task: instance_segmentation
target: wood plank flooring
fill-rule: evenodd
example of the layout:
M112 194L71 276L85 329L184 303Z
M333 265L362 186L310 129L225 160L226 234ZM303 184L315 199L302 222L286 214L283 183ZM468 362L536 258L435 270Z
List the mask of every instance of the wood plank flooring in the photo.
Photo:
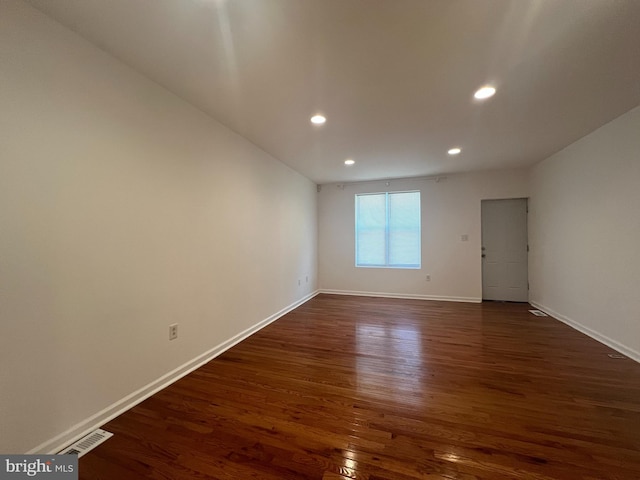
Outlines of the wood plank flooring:
M553 319L530 315L527 304L466 304L409 300L320 295L197 370L104 426L116 435L80 460L80 479L230 479L407 480L564 479L607 480L640 479L640 364L630 360L614 360L607 356L612 350Z

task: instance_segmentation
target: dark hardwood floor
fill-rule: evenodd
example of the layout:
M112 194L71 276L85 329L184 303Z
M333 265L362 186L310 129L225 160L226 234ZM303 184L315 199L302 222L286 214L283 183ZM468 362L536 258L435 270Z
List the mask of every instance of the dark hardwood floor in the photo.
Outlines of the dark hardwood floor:
M531 316L527 304L468 304L391 299L320 295L173 385L103 426L116 435L80 460L80 479L321 479L325 480L496 479L573 479L605 480L640 479L640 364L628 359L616 360L606 356L613 351L554 319Z

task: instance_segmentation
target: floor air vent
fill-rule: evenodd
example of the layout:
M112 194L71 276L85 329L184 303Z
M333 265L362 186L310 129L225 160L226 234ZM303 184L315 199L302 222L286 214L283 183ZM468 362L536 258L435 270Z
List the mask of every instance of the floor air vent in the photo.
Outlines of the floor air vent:
M101 429L97 429L66 448L59 452L59 454L76 454L79 458L114 435L113 434Z
M626 359L627 357L621 354L615 353L611 353L607 356L613 359Z
M540 310L529 310L529 312L536 316L543 317L549 316L546 313Z

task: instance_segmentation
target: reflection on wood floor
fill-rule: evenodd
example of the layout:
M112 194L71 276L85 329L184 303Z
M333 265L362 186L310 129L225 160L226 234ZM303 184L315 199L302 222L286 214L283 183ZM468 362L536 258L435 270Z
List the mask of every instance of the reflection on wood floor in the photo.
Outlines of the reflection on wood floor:
M251 479L394 480L575 479L604 480L640 479L640 363L609 358L610 349L551 318L531 315L527 304L466 304L412 300L320 295L103 427L116 435L80 460L80 479Z

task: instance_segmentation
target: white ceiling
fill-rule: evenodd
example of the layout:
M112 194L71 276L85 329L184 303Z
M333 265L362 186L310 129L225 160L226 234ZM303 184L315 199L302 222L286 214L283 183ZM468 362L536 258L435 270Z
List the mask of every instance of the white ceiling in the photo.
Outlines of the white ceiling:
M540 161L640 103L640 0L30 0L31 4L210 115L315 182L324 183L439 174L525 166ZM471 97L476 89L487 82L498 88L496 96L482 103ZM329 119L323 127L312 126L308 119L318 111ZM451 146L462 146L463 153L451 158L445 153ZM345 158L356 159L356 166L344 167Z

